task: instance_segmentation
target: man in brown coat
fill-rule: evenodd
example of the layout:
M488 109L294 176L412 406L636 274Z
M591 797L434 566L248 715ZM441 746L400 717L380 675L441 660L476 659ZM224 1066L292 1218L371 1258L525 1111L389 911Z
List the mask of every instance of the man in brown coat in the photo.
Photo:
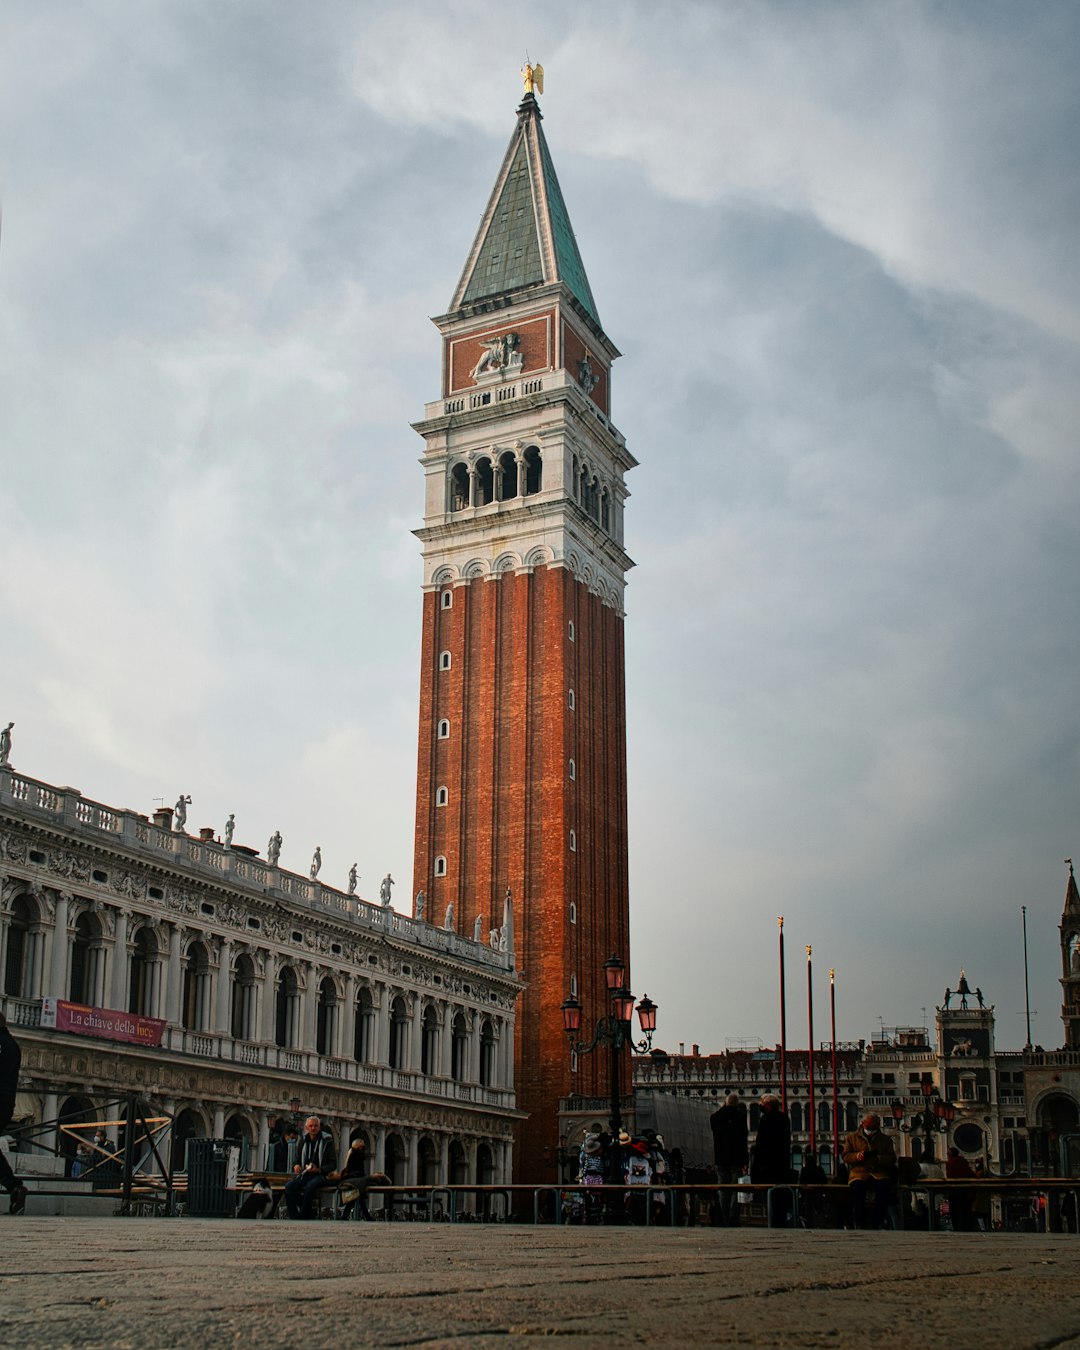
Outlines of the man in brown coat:
M875 1215L878 1228L887 1226L887 1213L892 1197L892 1181L896 1171L895 1150L891 1139L880 1130L880 1118L872 1112L863 1117L860 1129L846 1135L843 1152L844 1161L848 1168L853 1206L853 1215L856 1227L862 1229L867 1227L866 1202L867 1191L872 1185L875 1199Z

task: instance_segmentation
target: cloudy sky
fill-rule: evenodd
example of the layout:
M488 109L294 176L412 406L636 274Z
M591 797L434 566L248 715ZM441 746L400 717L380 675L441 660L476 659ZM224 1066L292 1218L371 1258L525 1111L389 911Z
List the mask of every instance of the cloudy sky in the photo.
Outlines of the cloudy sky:
M999 1045L1024 1043L1020 905L1028 905L1035 1041L1060 1044L1057 927L1069 853L1080 850L1077 735L1080 271L1077 267L1080 10L1073 2L831 3L353 3L204 0L8 0L0 14L0 127L4 203L0 282L0 718L16 721L13 761L22 772L139 811L190 792L192 827L237 818L237 839L259 848L280 828L284 864L302 872L321 843L326 881L341 884L356 860L367 897L390 868L405 910L411 881L420 622L421 443L408 425L438 393L439 340L427 317L445 311L512 128L525 52L546 66L545 126L604 326L623 353L613 385L613 416L641 463L629 479L627 633L634 989L658 1001L663 1044L776 1040L776 915L787 916L792 1044L805 1044L803 945L813 943L820 1038L827 1037L827 968L837 967L839 1036L922 1022L963 966L997 1006Z

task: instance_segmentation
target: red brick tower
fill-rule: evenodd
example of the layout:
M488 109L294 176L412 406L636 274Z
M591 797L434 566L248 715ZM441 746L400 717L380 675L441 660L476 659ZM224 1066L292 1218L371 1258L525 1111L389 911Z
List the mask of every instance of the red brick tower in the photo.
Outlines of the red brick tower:
M609 1093L608 1057L603 1051L571 1065L559 1005L573 991L584 1006L583 1027L608 1011L602 964L614 952L629 964L623 593L631 561L623 549L624 474L636 464L609 418L610 363L619 354L602 329L542 130L540 107L528 92L448 314L434 320L443 337L442 394L415 428L425 440L424 594L414 885L427 896L426 919L441 926L452 903L455 930L468 938L502 925L505 892L513 893L515 961L528 986L518 1011L515 1061L518 1107L530 1113L518 1139L515 1178L553 1180L559 1098L573 1092L604 1097Z

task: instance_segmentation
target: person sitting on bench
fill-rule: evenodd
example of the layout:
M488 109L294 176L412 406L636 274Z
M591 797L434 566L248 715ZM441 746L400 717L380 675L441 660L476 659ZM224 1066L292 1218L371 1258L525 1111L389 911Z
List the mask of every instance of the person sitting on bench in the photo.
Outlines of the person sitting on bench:
M315 1217L313 1203L319 1191L331 1184L329 1175L336 1167L334 1144L330 1132L322 1130L321 1121L317 1116L311 1116L305 1121L304 1132L298 1153L298 1160L293 1169L295 1176L284 1186L284 1196L290 1219L311 1219Z

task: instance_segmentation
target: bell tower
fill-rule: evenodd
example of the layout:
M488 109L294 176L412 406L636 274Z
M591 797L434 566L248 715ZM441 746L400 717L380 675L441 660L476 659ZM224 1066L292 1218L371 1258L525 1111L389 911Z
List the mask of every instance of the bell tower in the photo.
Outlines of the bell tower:
M1061 1014L1064 1028L1064 1048L1071 1050L1080 1049L1080 895L1075 878L1073 860L1067 859L1069 874L1060 928L1063 1001Z
M623 597L630 560L623 547L624 476L636 463L610 417L610 369L618 352L602 328L542 128L540 109L528 80L513 133L448 312L434 321L442 337L442 390L415 428L424 440L423 615L413 894L424 891L428 921L486 941L503 922L505 895L512 895L515 963L527 986L518 1012L515 1060L518 1107L529 1114L519 1135L515 1177L553 1180L559 1097L608 1095L607 1056L570 1063L559 1006L573 992L583 1004L585 1021L607 1013L602 963L615 952L629 965L629 924Z

